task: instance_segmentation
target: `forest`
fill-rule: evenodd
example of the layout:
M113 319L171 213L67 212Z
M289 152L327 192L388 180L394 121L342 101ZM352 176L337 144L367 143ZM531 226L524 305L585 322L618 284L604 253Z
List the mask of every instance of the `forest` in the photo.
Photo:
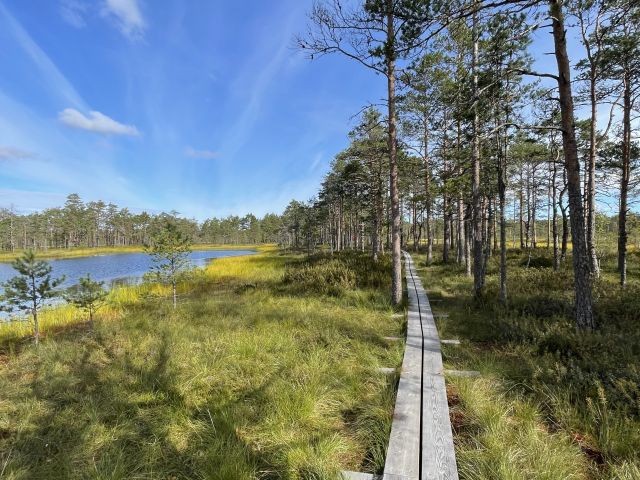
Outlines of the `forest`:
M141 246L147 245L153 236L162 226L169 219L176 223L181 231L194 243L241 244L278 243L282 231L282 218L274 214L267 214L261 220L250 214L243 217L231 216L221 219L213 218L200 222L182 217L176 212L164 213L153 215L146 212L133 213L126 208L120 208L112 203L106 204L101 201L83 202L79 195L70 193L63 207L46 209L40 212L25 214L18 214L11 208L0 209L0 247L3 251L12 252L19 249L47 250L51 248L78 248Z
M464 264L477 297L483 296L488 258L495 253L500 259L500 300L507 304L507 250L510 243L531 251L544 244L553 251L552 262L555 271L566 261L570 242L574 277L576 325L583 329L594 329L591 283L600 273L600 256L615 243L619 284L626 285L630 246L637 243L637 221L640 151L637 134L640 87L640 11L636 2L612 1L538 2L534 1L476 2L451 2L434 9L422 2L372 2L360 10L344 10L340 1L317 4L311 14L309 33L298 38L299 47L312 58L330 54L342 55L386 77L388 87L385 116L373 106L364 109L351 135L349 147L337 155L315 201L307 203L304 229L308 244L328 243L334 251L348 246L370 250L375 259L387 243L393 257L393 301L400 301L400 248L406 243L425 245L428 265L434 260L433 245L441 239L443 261ZM549 71L535 70L535 61L542 53L530 51L534 35L551 33L556 67ZM582 58L569 58L568 42L576 40L586 55Z

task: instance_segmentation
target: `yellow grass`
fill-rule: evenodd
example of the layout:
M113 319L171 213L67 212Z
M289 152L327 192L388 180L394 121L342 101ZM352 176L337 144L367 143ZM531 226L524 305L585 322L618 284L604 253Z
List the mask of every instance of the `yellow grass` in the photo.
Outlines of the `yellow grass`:
M259 278L263 280L269 280L281 275L281 270L275 267L269 268L256 269L255 262L263 258L265 253L273 253L277 251L277 245L264 245L260 246L243 246L242 249L251 249L261 252L250 256L227 257L217 259L205 268L193 270L194 277L217 282L232 279L250 282ZM162 297L167 298L172 294L169 286L156 283L144 283L137 285L116 287L109 292L106 304L98 313L101 321L115 319L119 317L125 307L137 304L145 297ZM40 332L44 336L66 327L86 321L81 310L69 304L64 304L43 308L39 315ZM33 327L30 316L24 315L18 315L11 321L0 322L0 344L5 344L29 337L32 333ZM189 293L193 287L193 282L185 281L179 285L178 292L183 295ZM220 249L220 246L208 245L209 249ZM272 257L269 263L275 262ZM234 249L241 249L240 245Z

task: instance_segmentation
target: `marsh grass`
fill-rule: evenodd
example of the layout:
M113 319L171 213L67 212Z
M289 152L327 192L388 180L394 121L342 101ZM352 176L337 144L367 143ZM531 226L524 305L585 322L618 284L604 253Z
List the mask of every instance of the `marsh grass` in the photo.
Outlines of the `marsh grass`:
M379 367L401 364L402 345L388 345L381 337L402 335L403 320L393 318L385 287L360 286L334 294L300 292L284 281L286 268L331 262L323 257L307 260L271 250L254 256L219 259L180 287L179 307L173 312L168 294L159 286L144 286L112 291L110 309L103 312L93 333L70 320L59 329L52 320L40 349L27 345L3 352L0 368L0 478L17 479L95 478L114 479L314 479L337 478L339 470L381 471L393 410L395 382L375 371ZM357 277L372 268L365 256L332 260L349 266Z
M508 307L498 304L498 267L496 258L491 259L488 271L486 295L480 300L472 299L472 281L457 266L437 264L419 271L431 299L441 300L433 303L434 312L447 312L450 317L437 320L441 338L461 338L462 346L442 346L447 368L482 371L482 377L477 379L448 379L458 390L459 404L453 419L461 424L455 439L462 479L566 478L595 479L637 479L640 466L640 278L635 262L629 265L629 285L623 290L617 285L612 256L604 256L602 278L593 286L598 330L592 333L577 333L572 322L572 274L569 260L559 273L547 267L548 261L538 260L535 267L523 267L529 252L509 250ZM548 249L534 251L536 258L548 258Z

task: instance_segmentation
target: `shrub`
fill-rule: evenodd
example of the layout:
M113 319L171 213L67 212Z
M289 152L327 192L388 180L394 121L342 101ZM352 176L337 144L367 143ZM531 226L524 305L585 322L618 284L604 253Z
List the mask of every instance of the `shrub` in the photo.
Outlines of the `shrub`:
M390 285L391 262L389 256L382 256L378 262L374 262L368 254L357 252L341 252L330 256L325 254L313 255L304 261L291 264L287 267L283 283L299 292L307 292L319 294L339 295L346 290L357 288L374 289L387 289Z
M531 258L525 258L521 261L520 265L525 267L532 268L553 268L553 259L548 257L533 257Z
M284 276L284 283L290 285L296 290L321 294L337 295L341 294L344 290L353 289L356 285L356 275L354 271L340 262L335 261L321 262L323 263L288 266Z

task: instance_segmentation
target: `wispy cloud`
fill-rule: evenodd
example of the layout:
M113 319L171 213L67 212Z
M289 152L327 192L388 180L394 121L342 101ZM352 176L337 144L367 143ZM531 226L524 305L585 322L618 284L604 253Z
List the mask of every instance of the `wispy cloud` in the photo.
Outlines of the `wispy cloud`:
M4 22L9 32L11 32L17 43L38 68L50 89L51 92L60 97L67 103L79 108L84 108L85 104L82 98L71 84L42 49L36 43L29 35L18 21L13 17L2 3L0 3L0 17Z
M309 168L309 172L314 172L323 164L325 156L324 157L324 152L318 152L313 158L313 159Z
M204 150L195 149L191 147L186 147L184 151L185 155L191 158L200 159L214 159L219 158L220 154L214 151L204 149Z
M279 31L273 46L268 52L263 51L260 59L252 58L247 64L247 69L243 74L243 78L237 83L242 83L248 80L245 91L251 92L248 99L243 99L244 105L235 121L231 126L223 151L225 155L231 158L239 150L246 140L261 113L263 101L270 87L290 55L290 41L292 33L294 15L292 13ZM256 64L259 66L256 72Z
M146 23L141 10L138 0L105 0L103 5L102 14L106 17L112 20L124 35L132 39L139 38L143 35L146 28Z
M86 26L85 15L87 11L87 5L79 0L61 0L60 7L60 14L65 21L76 28L82 28Z
M58 117L61 122L70 127L100 133L117 135L136 136L140 135L138 129L134 126L123 124L118 122L98 111L89 111L89 117L72 108L68 108L59 113Z
M0 160L13 160L33 158L35 155L34 153L8 146L0 146Z

